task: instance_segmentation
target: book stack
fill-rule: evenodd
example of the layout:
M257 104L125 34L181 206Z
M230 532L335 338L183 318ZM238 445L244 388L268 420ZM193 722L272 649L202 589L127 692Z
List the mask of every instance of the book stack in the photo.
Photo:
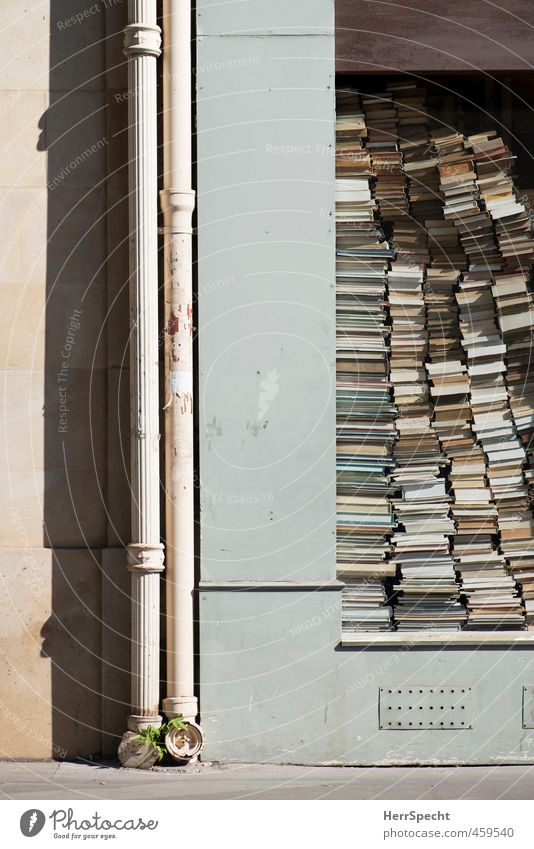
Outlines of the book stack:
M527 466L510 468L495 481L496 495L499 499L499 524L501 531L501 546L513 575L520 584L527 607L527 624L532 620L529 602L534 596L534 528L532 512L532 493L534 417L534 381L531 362L532 326L532 294L529 288L530 272L521 268L510 272L505 269L502 273L495 275L493 288L499 323L506 346L507 367L506 378L510 407L516 431L527 454Z
M506 348L506 382L510 399L510 407L517 431L527 451L530 469L525 470L525 477L531 483L534 477L532 452L534 432L534 393L532 375L531 338L534 325L534 311L530 264L534 259L534 240L532 236L532 219L523 201L528 198L528 194L519 199L509 172L514 158L496 133L481 135L473 142L479 185L487 208L494 225L502 262L500 270L495 270L492 290L495 301L499 326Z
M468 144L472 147L477 173L477 184L486 209L494 224L499 254L509 267L526 266L534 260L534 243L531 233L531 220L523 202L518 198L510 173L515 158L501 138L494 132L468 136Z
M480 206L480 195L475 167L475 156L472 145L467 139L455 133L435 131L432 136L438 150L438 167L440 178L439 188L443 198L443 218L456 226L467 261L467 267L471 270L478 269L497 269L500 265L500 257L491 219L486 211Z
M497 531L497 510L486 477L487 467L484 453L479 445L474 445L472 451L460 461L452 463L450 479L455 497L453 512L457 527L457 534L454 541L454 552L462 577L462 594L466 597L468 610L467 629L513 629L522 627L523 621L520 613L514 579L508 574L504 557L495 547L493 539Z
M429 426L435 441L434 456L437 461L432 488L434 499L425 526L434 554L417 574L411 565L401 566L403 579L399 587L402 593L395 615L399 622L399 629L434 628L441 630L459 630L465 620L465 609L459 599L459 589L450 542L456 530L450 507L451 497L448 491L447 474L450 459L440 438L454 435L454 414L458 412L457 396L466 394L466 379L458 355L457 315L449 310L454 300L453 289L457 274L443 268L439 260L435 270L431 265L430 239L426 225L426 220L437 220L441 210L436 152L430 141L424 103L419 101L418 122L414 122L411 138L401 141L405 159L404 167L408 177L408 194L413 218L426 238L426 273L423 291L427 337L424 380L429 387L428 410ZM435 427L436 415L441 426ZM403 512L400 506L399 520Z
M428 235L432 269L444 269L452 274L467 269L467 261L465 253L460 242L458 229L452 221L433 219L427 219L424 224Z
M431 258L428 247L426 230L423 223L428 219L432 220L438 216L441 209L438 191L439 185L439 179L436 170L437 159L430 146L430 139L426 127L423 135L423 128L417 137L417 141L424 137L424 143L416 146L414 141L401 140L400 145L404 155L404 169L408 179L408 192L413 220L418 223L424 242L426 260L428 264Z
M393 500L394 511L403 530L398 529L392 539L394 549L393 560L400 569L402 580L396 584L397 602L394 612L399 630L425 630L431 628L439 630L459 629L465 618L465 610L459 602L459 594L448 537L454 532L454 524L449 514L449 498L446 492L446 482L440 471L443 458L437 454L436 439L430 425L430 418L417 422L399 420L400 439L395 448L397 463L394 480L402 488L402 498ZM428 446L425 457L424 445Z
M534 546L531 541L534 528L528 484L531 470L524 471L527 460L524 450L529 444L532 433L528 415L523 419L520 397L529 381L527 375L530 359L531 329L533 324L532 299L528 287L530 272L521 266L530 262L534 255L530 218L523 203L517 198L510 173L514 158L507 147L494 131L469 137L467 142L473 150L478 186L485 210L494 228L494 243L499 262L495 259L491 269L493 306L496 313L503 365L502 384L507 392L506 415L506 429L501 426L498 462L490 463L490 482L497 509L501 551L505 556L510 574L521 584L523 595L528 599L532 586L534 559Z
M365 117L361 110L359 94L351 90L337 90L336 98L336 178L371 175L369 153L364 146L364 139L366 135Z
M336 94L336 174L346 146L353 144L360 150L364 145L363 139L367 136L365 117L362 111L359 92L352 89L337 89Z
M372 170L375 177L374 188L374 196L378 206L381 223L387 236L394 241L397 252L401 252L405 246L400 236L406 229L406 223L409 219L409 210L406 192L406 180L402 166L402 156L398 149L398 129L397 112L391 92L387 92L376 94L368 94L363 97L363 106L369 135L367 147L371 157Z
M425 297L427 308L427 321L429 329L429 361L426 366L429 378L432 382L432 395L434 407L433 427L438 436L444 453L450 463L447 476L450 494L454 496L451 504L452 516L455 522L455 537L451 540L457 571L461 571L461 564L456 550L458 541L461 547L463 540L456 535L463 535L468 530L464 526L465 515L471 505L463 494L463 488L476 489L480 485L487 489L484 479L484 457L471 428L471 408L469 402L470 383L465 364L465 355L460 342L459 317L455 294L459 273L439 267L428 269ZM480 470L482 475L480 484Z
M450 319L444 341L438 336L432 348L433 355L427 369L435 387L433 424L450 464L448 479L452 501L452 515L455 525L455 533L451 540L456 569L462 580L461 594L466 586L470 588L472 579L485 577L484 569L489 568L488 564L500 569L499 575L506 576L504 561L493 548L492 536L497 530L497 513L486 479L486 462L482 447L477 444L471 425L472 412L469 400L470 382L466 365L466 356L460 344L460 330L458 309L455 296L458 275L453 272L434 271L430 269L427 273L429 293L446 291L441 306L448 306Z
M367 147L370 151L388 148L394 152L397 148L397 111L390 91L371 93L363 93L361 98L367 133Z
M425 171L428 172L428 121L425 108L425 91L414 82L404 81L387 84L387 89L393 94L395 106L397 110L397 127L399 151L401 152L407 192L409 191L410 217L398 223L395 229L395 245L400 259L404 262L420 264L429 262L428 242L426 233L421 224L420 205L426 203L431 197L431 189L430 182L425 182ZM424 159L422 170L418 168L417 159Z
M456 525L456 534L454 540L454 555L464 583L470 577L484 577L484 570L504 567L504 561L493 545L493 536L497 531L497 512L486 477L486 459L480 446L473 442L469 450L453 459L449 478L454 497L453 514Z
M397 262L391 266L388 278L390 311L392 323L391 348L391 372L399 418L397 422L399 437L394 449L397 465L392 476L400 491L393 504L399 527L392 540L394 548L393 560L399 568L399 582L395 584L396 600L395 617L399 630L417 630L440 626L440 612L445 614L452 589L443 597L448 578L454 582L447 536L451 528L444 480L440 478L440 469L443 459L438 442L430 424L431 406L428 382L424 364L428 346L428 336L423 289L424 281L424 266ZM423 243L419 256L424 255L427 243Z
M375 581L362 580L350 583L342 589L342 630L353 632L358 631L375 632L388 631L392 630L392 608L387 604L386 591L384 585Z
M338 121L343 127L339 155L342 165L336 183L336 311L337 349L336 388L337 422L337 568L339 578L347 583L343 591L343 629L380 631L392 629L391 607L385 605L386 597L383 581L394 572L394 567L386 561L393 518L388 498L395 411L390 395L385 298L387 263L393 252L383 238L371 189L371 175L368 161L358 158L353 174L347 164L347 143L363 138L358 100L352 91L349 96L344 93L338 103ZM347 125L355 128L354 139L346 129Z
M458 311L455 294L459 273L455 268L445 269L439 264L435 268L433 263L426 271L425 302L427 315L428 341L428 355L431 363L444 363L463 360L464 354L460 340ZM454 395L459 393L450 392L443 394ZM448 373L453 374L453 369L449 368Z
M410 252L410 261L427 265L430 261L427 233L424 226L425 219L439 215L440 207L437 193L438 181L435 169L436 159L430 142L429 131L429 121L424 104L424 91L415 85L403 88L399 86L395 89L395 100L398 112L399 130L399 147L403 157L403 169L406 176L411 218L410 228L413 242Z
M431 560L425 559L423 564L413 561L414 565L410 565L411 561L405 562L402 567L403 579L400 596L395 609L395 617L398 631L420 631L424 630L447 631L459 631L465 622L465 608L459 600L458 586L451 572L448 553L442 563L439 556L440 552L436 551Z
M456 297L460 308L460 326L471 386L470 402L472 411L473 428L483 452L486 466L485 472L491 488L491 496L479 492L476 511L486 518L491 533L501 532L501 552L492 551L490 557L486 547L479 575L464 571L465 556L462 559L463 590L468 604L468 627L478 628L482 625L497 629L522 627L525 623L513 576L508 573L503 555L502 540L506 532L501 526L504 514L499 508L511 475L519 483L524 451L517 437L508 402L508 395L503 375L505 370L504 358L505 348L497 327L490 275L486 270L473 270L463 275Z
M462 618L448 538L454 527L449 514L449 505L441 470L445 460L430 422L432 407L425 365L428 348L424 289L425 265L430 258L425 230L420 217L435 209L432 182L427 118L424 112L422 91L414 84L394 84L391 89L397 109L399 143L405 175L410 218L396 221L393 234L397 255L388 275L389 303L392 324L391 345L391 372L399 418L397 424L399 436L394 448L397 464L392 477L399 490L393 504L400 525L392 540L394 547L393 562L398 565L400 581L395 585L397 601L395 617L399 630L458 627L458 611Z
M363 104L369 131L368 148L371 154L373 172L376 176L375 193L384 229L395 248L397 257L404 263L424 263L428 256L425 234L418 223L414 221L410 213L407 192L407 180L400 148L401 143L410 144L413 133L418 133L421 120L416 107L422 103L421 89L411 83L388 83L385 92L365 95ZM407 142L402 135L405 131L410 138Z
M505 566L493 568L489 560L480 574L468 572L463 576L463 593L467 599L468 615L466 630L522 630L525 624L524 609L513 577L507 573Z
M455 256L459 248L465 252L468 273L464 273L456 295L460 309L460 330L462 334L472 420L472 429L482 451L478 452L466 429L463 440L456 442L457 447L463 444L473 461L470 465L476 467L483 462L485 468L478 480L454 473L467 458L451 453L455 500L453 514L457 525L454 552L461 575L468 608L468 627L521 627L521 612L518 608L515 581L508 573L502 553L495 548L491 534L499 530L498 492L486 486L486 476L502 474L517 447L508 406L503 374L504 370L503 349L494 318L494 306L489 287L491 276L500 266L501 260L491 218L480 202L473 141L446 129L432 133L439 156L440 188L444 201L444 216L458 232L460 245L454 248ZM496 592L500 593L497 607L488 609L496 599Z
M505 379L514 431L522 448L530 453L534 431L534 411L532 393L533 380L530 375L532 332L534 325L534 300L530 287L530 270L528 265L534 259L534 241L531 234L531 220L524 203L517 196L510 173L514 157L495 132L470 137L475 155L477 179L486 208L493 222L502 262L501 270L494 272L492 292L503 342L503 354L507 367ZM520 583L528 611L528 603L534 596L534 520L531 507L532 499L528 486L532 479L532 456L524 457L519 450L515 461L495 474L492 485L497 505L501 547L514 578ZM526 614L528 625L532 617L531 612Z
M438 169L438 195L442 207L436 218L426 218L425 225L428 233L432 264L432 268L445 268L455 273L467 269L467 259L459 238L459 232L455 222L449 218L445 218L443 214L447 198L445 191L450 187L442 182L442 176ZM432 144L436 152L437 165L443 161L449 178L453 177L450 161L447 166L447 159L463 151L463 136L456 132L446 127L431 130L430 135ZM449 196L454 197L453 193Z

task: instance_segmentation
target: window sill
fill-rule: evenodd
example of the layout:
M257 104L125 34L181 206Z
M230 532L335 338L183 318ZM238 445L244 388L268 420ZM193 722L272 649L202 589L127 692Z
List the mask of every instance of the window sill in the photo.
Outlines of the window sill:
M472 632L465 631L455 632L390 632L374 634L370 633L343 634L340 644L343 647L363 647L400 646L404 645L415 646L448 646L477 645L483 646L500 645L534 645L534 630L530 631Z

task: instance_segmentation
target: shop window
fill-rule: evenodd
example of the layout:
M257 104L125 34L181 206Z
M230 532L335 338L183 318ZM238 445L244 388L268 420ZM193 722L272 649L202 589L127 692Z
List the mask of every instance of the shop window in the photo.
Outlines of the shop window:
M337 94L336 149L337 450L337 572L346 585L343 591L343 633L348 634L480 633L525 633L534 623L534 516L531 508L534 477L534 365L532 361L534 306L531 267L534 257L531 202L534 177L530 152L534 126L533 114L523 98L526 80L438 79L366 77L339 80Z

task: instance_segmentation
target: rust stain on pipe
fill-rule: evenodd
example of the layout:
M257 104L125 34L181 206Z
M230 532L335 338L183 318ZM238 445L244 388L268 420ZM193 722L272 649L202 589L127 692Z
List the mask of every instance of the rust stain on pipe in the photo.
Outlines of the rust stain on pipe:
M171 312L167 324L166 331L168 335L173 336L178 333L179 329L179 316L172 311Z

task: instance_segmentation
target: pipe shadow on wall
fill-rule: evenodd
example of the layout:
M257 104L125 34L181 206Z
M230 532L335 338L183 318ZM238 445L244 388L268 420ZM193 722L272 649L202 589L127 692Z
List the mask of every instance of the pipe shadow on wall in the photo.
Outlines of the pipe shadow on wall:
M128 344L127 115L127 78L121 31L126 22L127 0L103 0L91 5L82 0L50 0L50 104L40 123L40 148L47 152L47 283L45 374L44 546L52 548L52 612L42 629L42 655L52 660L52 750L54 757L72 757L114 753L129 711L129 638L130 616L129 579L124 548L129 541Z

